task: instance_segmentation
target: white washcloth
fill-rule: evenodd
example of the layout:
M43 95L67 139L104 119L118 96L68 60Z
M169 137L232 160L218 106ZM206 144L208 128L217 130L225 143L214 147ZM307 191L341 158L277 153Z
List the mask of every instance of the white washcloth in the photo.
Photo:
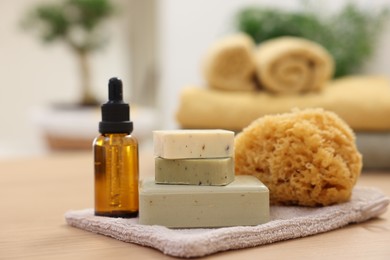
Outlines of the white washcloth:
M101 217L95 216L92 209L70 211L65 214L65 219L69 225L124 241L154 248L159 250L168 255L179 257L199 257L222 251L258 246L284 240L308 236L336 229L345 226L350 223L358 223L380 215L386 211L390 199L378 190L371 188L356 187L349 202L331 206L315 208L284 206L271 206L271 221L265 224L254 226L242 226L206 229L171 229L161 226L154 226L140 225L137 218L129 219Z

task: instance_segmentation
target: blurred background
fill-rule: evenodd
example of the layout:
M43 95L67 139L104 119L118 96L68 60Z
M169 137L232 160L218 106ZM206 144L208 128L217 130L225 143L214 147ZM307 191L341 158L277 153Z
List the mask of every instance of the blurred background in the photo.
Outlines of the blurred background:
M103 37L104 45L88 54L91 91L95 94L98 103L106 101L108 78L115 76L122 78L124 85L125 99L131 103L131 115L135 125L135 136L139 137L141 145L150 143L152 129L172 129L180 127L176 121L175 114L179 105L180 93L185 86L191 85L204 86L205 82L202 73L202 61L207 50L212 43L225 36L237 31L235 24L235 18L240 9L250 6L268 7L288 11L301 10L308 7L321 14L338 12L350 1L338 0L321 1L221 0L183 0L146 0L140 1L112 0L113 12L99 29ZM44 44L34 30L40 27L24 28L30 10L42 3L58 3L63 1L21 0L1 0L0 5L0 30L1 34L0 49L0 121L0 158L42 154L61 149L61 145L69 150L72 142L81 145L75 149L87 148L97 134L100 110L92 105L80 107L80 97L82 93L80 63L77 55L62 39ZM380 32L372 53L355 73L390 76L390 26L388 18ZM389 7L390 0L361 0L352 2L362 10L377 12Z

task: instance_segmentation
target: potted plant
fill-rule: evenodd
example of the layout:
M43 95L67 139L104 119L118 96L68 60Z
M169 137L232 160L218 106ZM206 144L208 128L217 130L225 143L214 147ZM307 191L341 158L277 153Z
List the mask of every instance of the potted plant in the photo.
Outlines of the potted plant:
M79 65L80 75L81 96L78 104L82 106L98 105L97 99L92 91L91 84L91 72L89 60L91 53L101 48L107 43L107 39L102 32L102 26L113 14L114 9L109 0L63 0L62 2L44 3L38 5L27 13L26 17L23 21L24 28L34 31L41 40L46 43L62 42L74 53Z
M95 108L99 103L95 95L92 90L91 81L91 66L89 62L89 58L91 54L107 44L108 40L104 30L104 24L114 15L114 8L109 0L64 0L60 1L45 3L41 3L34 7L27 13L22 22L23 27L27 30L32 31L45 43L64 43L74 55L77 60L80 72L80 99L69 105L54 106L37 109L34 114L34 118L45 138L47 144L52 150L75 149L90 149L92 139L95 134L96 128L96 123L99 119L97 115L96 109L76 109L79 108Z

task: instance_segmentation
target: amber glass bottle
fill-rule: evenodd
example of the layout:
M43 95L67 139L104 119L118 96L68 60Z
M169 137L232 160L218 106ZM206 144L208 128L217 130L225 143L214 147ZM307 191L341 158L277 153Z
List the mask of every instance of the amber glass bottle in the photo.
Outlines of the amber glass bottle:
M120 79L112 78L109 82L109 101L102 105L102 120L99 124L99 131L101 135L97 137L94 141L95 185L95 215L101 216L118 217L136 217L138 214L138 178L139 174L138 157L138 144L136 139L130 135L133 129L133 124L130 120L129 113L129 105L123 102L122 83Z

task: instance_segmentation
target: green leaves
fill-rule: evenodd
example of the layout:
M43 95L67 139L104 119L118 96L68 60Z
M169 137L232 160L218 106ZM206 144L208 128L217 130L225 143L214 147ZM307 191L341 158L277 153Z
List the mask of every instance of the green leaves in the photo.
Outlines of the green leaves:
M26 29L35 30L43 41L48 42L52 42L56 40L64 40L70 47L79 52L83 52L93 50L102 46L106 40L102 35L97 32L102 23L113 14L113 7L108 0L65 0L62 2L40 4L29 13L23 23L23 25Z
M40 20L43 32L42 36L44 40L49 42L55 40L59 35L63 35L67 33L69 25L60 7L55 5L48 5L46 6L39 6L32 15L31 20L32 23L29 25L33 25L34 21L33 22L34 16Z
M237 18L237 27L239 30L247 33L258 43L271 38L288 35L302 37L316 31L316 29L322 26L316 17L312 14L298 13L289 13L274 9L251 8L247 8L238 13Z
M297 12L290 12L269 8L252 7L246 8L238 12L236 18L236 29L246 33L252 37L257 44L268 39L286 35L306 38L317 42L326 48L335 59L336 66L335 77L339 77L351 73L356 72L373 53L379 35L384 24L388 17L388 10L386 9L376 12L370 12L361 10L351 3L343 8L340 12L329 16L321 15L310 10Z
M74 24L78 24L86 30L91 31L97 26L98 26L102 19L109 17L112 13L113 9L109 2L105 0L68 0L66 5L69 10L73 10L72 19Z

